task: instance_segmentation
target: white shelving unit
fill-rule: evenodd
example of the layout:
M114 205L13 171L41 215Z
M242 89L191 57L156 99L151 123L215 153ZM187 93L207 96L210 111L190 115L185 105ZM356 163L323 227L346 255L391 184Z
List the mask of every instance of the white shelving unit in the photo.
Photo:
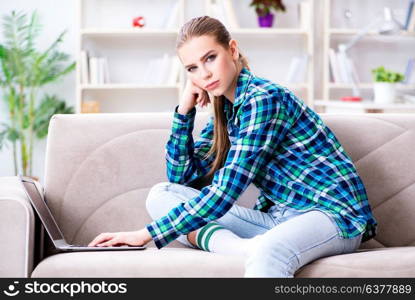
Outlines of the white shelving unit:
M362 28L366 27L374 18L379 16L386 5L395 11L401 12L400 19L402 18L410 1L374 0L352 0L348 1L332 0L324 0L323 64L323 99L314 101L315 107L324 112L326 108L351 109L362 109L366 112L381 112L385 110L406 111L415 109L415 104L403 103L396 103L389 105L380 105L373 102L373 85L370 70L381 65L399 72L404 73L407 59L413 56L415 44L415 33L403 31L397 35L382 35L371 29L353 48L349 50L349 54L355 64L360 81L357 86L361 92L363 99L361 103L341 101L340 98L344 96L351 96L353 87L351 84L333 82L330 69L329 48L336 50L340 43L346 43L359 33ZM337 20L342 19L345 9L351 9L351 13L354 14L354 24L345 24ZM398 92L410 92L415 91L415 82L407 85L401 84L397 85Z
M98 101L101 112L135 112L172 111L179 102L186 79L185 71L182 65L177 83L170 85L144 83L143 73L147 68L149 60L166 55L175 56L175 43L180 26L193 17L207 14L207 4L210 0L78 0L78 23L79 33L78 37L77 92L76 113L82 113L82 103L86 101ZM314 83L314 49L313 22L314 0L302 0L311 3L308 16L299 15L298 7L301 0L295 0L286 3L287 13L276 15L276 24L271 28L261 28L256 25L256 15L254 9L249 6L250 0L231 0L239 24L238 28L227 27L232 35L239 43L240 50L247 58L253 72L257 75L274 81L291 89L309 105L313 105ZM81 50L86 50L90 55L107 57L110 79L109 83L97 84L82 83L81 74ZM286 83L284 80L293 55L307 54L309 58L304 82ZM167 28L163 27L163 23L170 15L175 3L179 4L176 26ZM148 23L142 28L134 28L130 25L134 16L144 16ZM209 110L210 108L200 108L196 110Z

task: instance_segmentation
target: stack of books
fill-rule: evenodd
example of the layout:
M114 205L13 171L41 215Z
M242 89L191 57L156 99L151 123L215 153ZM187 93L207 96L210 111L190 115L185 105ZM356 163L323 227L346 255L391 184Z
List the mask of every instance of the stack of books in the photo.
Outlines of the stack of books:
M329 56L330 66L332 77L333 82L338 83L347 83L349 84L356 83L356 84L360 82L360 80L356 70L356 67L352 59L348 56L347 56L345 52L340 51L336 52L334 49L330 48L329 51Z
M106 57L93 57L88 55L87 51L83 50L81 52L81 84L91 84L93 85L109 83L110 81L109 75L108 62Z
M286 83L302 83L306 81L306 78L308 63L309 58L307 54L305 54L301 56L296 56L292 58L286 78Z
M167 54L162 55L164 56L154 59L150 60L145 71L144 80L145 80L144 84L161 85L167 85L172 86L177 84L179 78L180 68L180 61L176 55L172 57Z
M178 82L180 71L180 61L177 56L172 57L165 53L162 57L150 60L144 72L143 81L138 84L167 85L173 86ZM108 65L108 61L106 57L89 57L87 50L81 50L81 83L84 85L101 85L110 83L110 78Z
M235 12L233 5L232 0L207 0L206 4L207 14L208 15L221 21L227 28L232 29L236 29L240 27Z

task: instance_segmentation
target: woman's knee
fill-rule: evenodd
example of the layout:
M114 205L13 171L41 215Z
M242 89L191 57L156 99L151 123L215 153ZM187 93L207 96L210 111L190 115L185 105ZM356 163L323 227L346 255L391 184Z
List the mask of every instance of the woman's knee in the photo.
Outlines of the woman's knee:
M281 243L277 243L273 245L269 244L266 240L262 240L256 247L254 251L249 254L245 263L246 277L293 277L298 263L298 257L288 246Z
M156 216L158 215L160 211L161 205L163 205L163 200L161 196L160 195L163 191L165 192L167 188L167 186L171 184L170 182L161 182L151 187L146 199L146 207L147 211L149 214L153 219L157 218Z

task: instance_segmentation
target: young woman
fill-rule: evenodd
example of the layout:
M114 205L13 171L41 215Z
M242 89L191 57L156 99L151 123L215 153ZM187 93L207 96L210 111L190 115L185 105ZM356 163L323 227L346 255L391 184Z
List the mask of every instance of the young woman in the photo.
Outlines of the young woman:
M166 147L166 157L168 182L158 184L151 189L146 202L148 211L154 221L139 231L100 234L89 245L108 246L124 244L144 245L153 239L159 249L176 239L187 246L223 254L246 255L245 277L293 277L298 268L318 258L355 251L361 243L375 236L377 223L373 216L369 205L365 188L350 158L333 133L323 122L317 114L286 88L253 74L239 51L237 41L232 39L223 24L213 18L203 16L191 20L182 27L177 44L177 52L186 70L188 79L183 98L175 110L172 131ZM197 105L203 106L213 103L214 113L195 143L192 138L192 134ZM259 189L260 195L253 209L241 207L235 203L251 182ZM211 182L199 190L190 186L193 181L201 178L210 178Z

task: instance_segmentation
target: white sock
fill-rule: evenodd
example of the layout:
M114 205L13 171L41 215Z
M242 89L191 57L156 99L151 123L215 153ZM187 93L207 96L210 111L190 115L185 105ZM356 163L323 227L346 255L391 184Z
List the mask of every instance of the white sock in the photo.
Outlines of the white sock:
M196 236L196 243L199 248L203 250L212 252L216 253L240 255L245 256L249 255L253 251L254 251L259 242L261 235L249 239L245 238L241 238L233 233L233 232L218 224L213 222L206 225L197 231Z

